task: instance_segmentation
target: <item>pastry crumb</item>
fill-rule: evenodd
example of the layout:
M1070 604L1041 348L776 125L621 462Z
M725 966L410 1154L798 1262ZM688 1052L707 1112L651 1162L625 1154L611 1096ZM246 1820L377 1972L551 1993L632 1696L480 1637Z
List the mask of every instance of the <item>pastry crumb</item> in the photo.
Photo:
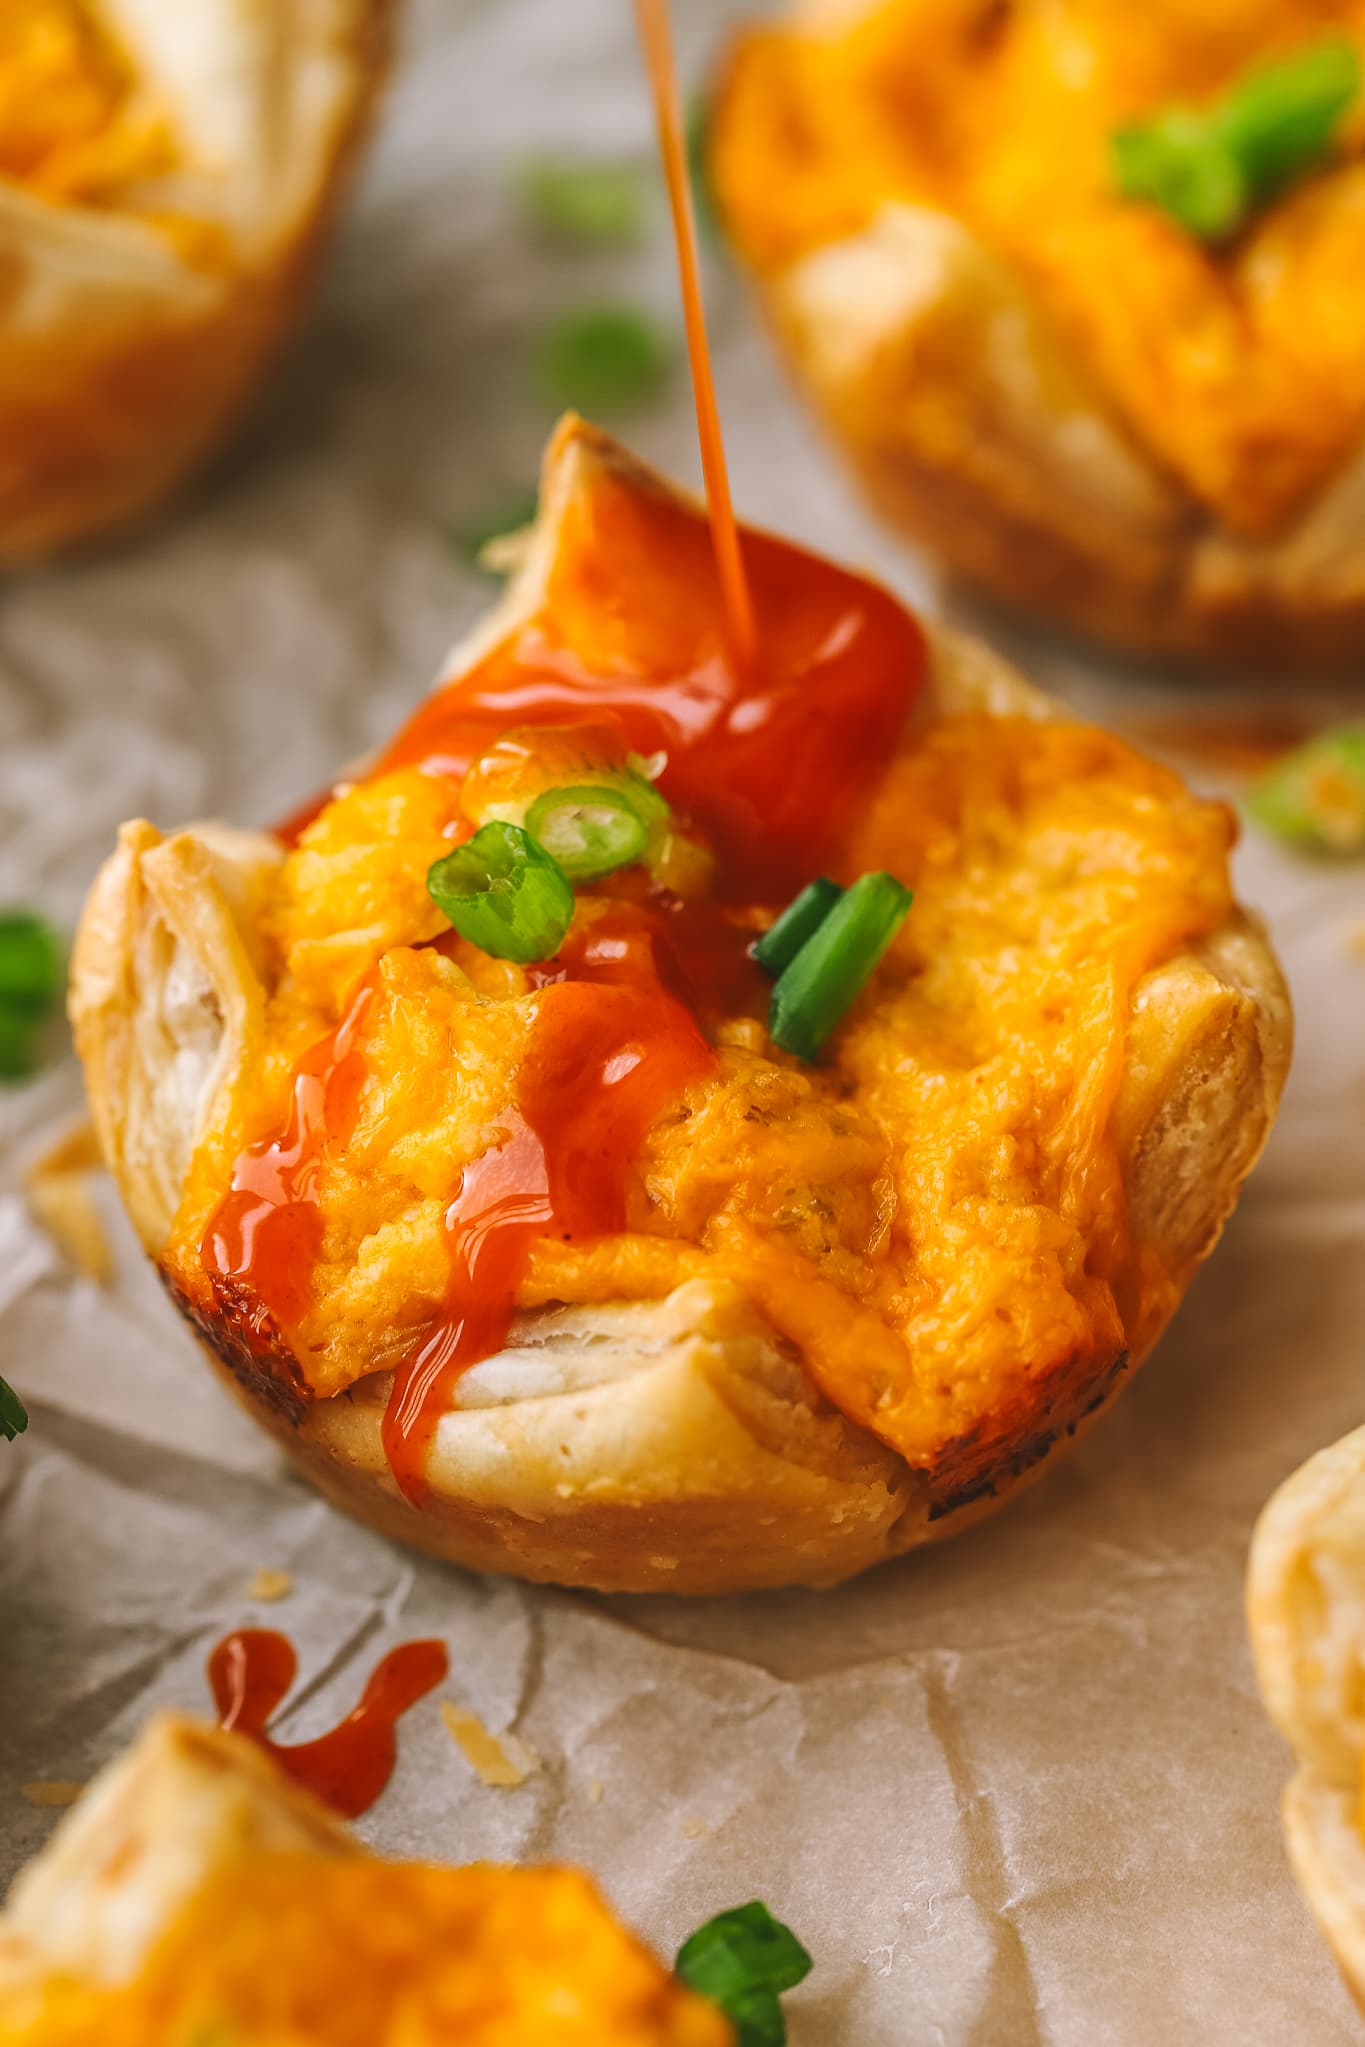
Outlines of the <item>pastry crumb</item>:
M604 1793L604 1785L602 1780L598 1778L592 1778L587 1781L585 1792L587 1803L594 1805L601 1803Z
M494 1735L477 1715L446 1701L441 1701L441 1715L447 1730L483 1783L488 1786L515 1788L540 1769L540 1759L533 1749L514 1734Z
M275 1603L288 1597L294 1589L294 1581L292 1575L286 1571L270 1567L261 1567L254 1572L245 1589L245 1595L248 1600L259 1603Z
M684 1838L694 1840L708 1837L712 1831L709 1824L701 1815L693 1814L684 1818L681 1824L681 1830Z
M65 1807L73 1804L85 1788L83 1783L70 1780L40 1780L27 1783L22 1786L22 1797L31 1804L40 1807Z

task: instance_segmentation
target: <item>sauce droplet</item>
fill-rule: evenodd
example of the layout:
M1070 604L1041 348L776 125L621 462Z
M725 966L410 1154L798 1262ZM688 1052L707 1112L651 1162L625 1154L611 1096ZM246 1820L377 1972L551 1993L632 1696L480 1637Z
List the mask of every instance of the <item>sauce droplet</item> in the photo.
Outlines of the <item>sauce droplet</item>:
M241 1629L228 1634L212 1649L206 1669L220 1727L246 1735L264 1749L287 1775L345 1818L356 1818L372 1806L389 1780L396 1758L396 1723L403 1713L441 1682L449 1668L446 1646L438 1640L419 1640L400 1645L382 1658L366 1684L359 1704L335 1729L312 1741L295 1745L278 1744L267 1732L267 1723L289 1693L297 1670L297 1654L287 1637L275 1630Z
M313 1267L321 1246L322 1218L318 1201L323 1139L345 1141L353 1128L366 1067L357 1043L376 996L368 980L354 994L338 1026L305 1054L295 1072L285 1129L248 1147L236 1162L228 1191L207 1231L201 1255L221 1308L233 1318L243 1339L257 1356L269 1356L305 1315L311 1300Z
M716 568L726 616L728 652L738 669L750 668L757 654L757 627L732 503L702 298L695 214L684 135L667 0L636 0L637 19L653 94L659 142L671 210L701 456Z
M445 1300L424 1340L397 1368L383 1423L385 1454L401 1491L419 1507L427 1495L426 1454L458 1379L471 1365L503 1348L511 1323L516 1291L536 1239L552 1234L568 1242L619 1232L625 1224L627 1171L660 1111L711 1068L714 1057L688 1007L664 986L649 924L627 925L618 912L609 922L572 935L556 968L560 977L543 985L519 1081L517 1119L499 1143L468 1164L444 1218L450 1277Z

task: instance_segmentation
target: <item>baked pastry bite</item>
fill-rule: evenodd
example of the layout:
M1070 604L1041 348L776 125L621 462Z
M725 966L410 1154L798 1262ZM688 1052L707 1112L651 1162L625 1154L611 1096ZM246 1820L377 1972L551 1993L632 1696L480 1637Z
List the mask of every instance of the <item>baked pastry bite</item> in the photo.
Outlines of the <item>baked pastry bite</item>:
M12 2047L289 2047L507 2047L729 2047L735 2036L718 2007L690 1990L616 1922L590 1879L571 1867L458 1866L381 1860L245 1739L166 1713L88 1789L42 1853L16 1881L0 1919L0 2036Z
M224 435L250 398L301 307L386 67L393 0L280 0L267 7L240 0L5 0L0 34L0 561L33 557L121 526L156 506Z
M1297 1768L1284 1793L1282 1822L1294 1874L1357 2002L1365 2012L1365 1809L1361 1804L1365 1753L1365 1434L1362 1427L1312 1457L1278 1488L1261 1515L1252 1540L1247 1583L1248 1626L1262 1696L1268 1712L1293 1749Z
M597 1588L699 1592L836 1580L987 1513L1085 1428L1149 1349L1213 1241L1272 1123L1289 1055L1289 1001L1265 939L1230 896L1231 815L1106 733L1071 722L985 650L920 624L880 587L765 534L743 536L759 640L752 667L728 656L705 514L601 434L570 417L546 453L539 516L505 596L397 738L287 836L130 824L92 889L75 946L70 1010L105 1156L169 1293L248 1406L331 1498L389 1534L475 1567Z
M721 77L710 127L710 171L720 213L801 382L880 509L951 568L1009 601L1128 645L1279 661L1350 658L1365 649L1365 301L1358 265L1365 103L1358 89L1365 14L1358 0L1259 0L1213 9L1164 0L809 0L737 39Z

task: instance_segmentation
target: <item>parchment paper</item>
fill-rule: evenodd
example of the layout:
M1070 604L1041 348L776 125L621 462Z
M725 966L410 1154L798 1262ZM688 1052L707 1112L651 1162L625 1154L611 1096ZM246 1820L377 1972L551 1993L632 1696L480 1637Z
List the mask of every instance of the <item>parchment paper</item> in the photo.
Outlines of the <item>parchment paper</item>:
M447 1697L532 1744L544 1767L517 1790L485 1788L426 1702L404 1722L396 1779L361 1831L386 1850L444 1857L567 1857L592 1867L626 1915L665 1951L712 1909L759 1894L802 1932L817 1968L790 2004L797 2046L1349 2042L1360 2030L1286 1873L1275 1810L1288 1759L1257 1705L1243 1633L1240 1580L1251 1521L1273 1485L1309 1451L1360 1421L1365 1287L1365 872L1294 861L1252 837L1239 856L1244 895L1266 907L1298 993L1299 1057L1278 1134L1224 1242L1147 1370L1076 1459L991 1526L833 1593L690 1605L538 1592L417 1561L334 1515L294 1480L209 1381L105 1192L118 1269L109 1292L73 1276L22 1205L22 1162L80 1111L70 1059L0 1102L0 1366L32 1404L30 1435L0 1455L0 1878L37 1848L54 1819L20 1794L31 1780L88 1778L164 1702L205 1708L205 1651L228 1626L283 1624L301 1645L304 1675L286 1739L332 1724L388 1642L436 1631L452 1650ZM270 819L395 724L486 596L444 535L528 482L551 412L527 393L526 350L545 313L598 294L673 304L666 245L586 258L538 248L508 198L507 169L537 146L643 153L650 133L624 0L416 5L388 122L340 247L322 313L244 444L174 520L96 560L11 582L0 594L0 901L37 901L67 923L122 817ZM928 581L866 518L788 400L740 290L712 259L710 290L737 495L744 512L878 570L914 599ZM1088 709L1138 727L1227 710L1228 692L1138 677L1035 643L1034 669ZM619 425L665 467L696 473L686 382L664 404ZM679 27L690 73L732 9L689 0ZM286 1604L253 1608L245 1587L263 1565L294 1575Z

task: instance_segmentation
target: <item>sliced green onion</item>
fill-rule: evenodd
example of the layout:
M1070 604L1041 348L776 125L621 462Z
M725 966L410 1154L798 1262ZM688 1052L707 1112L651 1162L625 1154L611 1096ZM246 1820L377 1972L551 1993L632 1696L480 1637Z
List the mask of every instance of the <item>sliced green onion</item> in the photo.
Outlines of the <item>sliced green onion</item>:
M427 879L428 893L461 936L489 955L527 964L553 957L567 935L574 912L573 888L555 861L525 830L496 820L481 827L468 841L431 866Z
M685 144L696 220L699 230L708 241L719 241L720 236L709 169L709 151L712 116L712 102L709 93L699 88L689 96L685 111Z
M593 879L640 859L648 836L646 824L622 793L602 785L578 785L544 791L526 813L526 828L572 881Z
M1249 814L1264 831L1307 850L1338 855L1365 854L1365 722L1344 725L1317 735L1273 765L1252 788L1245 802Z
M1145 125L1117 131L1112 138L1112 153L1117 187L1124 198L1157 206L1200 241L1215 242L1231 234L1241 223L1251 202L1247 183L1236 158L1203 116L1190 110L1174 109Z
M29 1418L23 1403L4 1379L0 1377L0 1436L12 1441L27 1429Z
M40 1033L45 1020L55 1006L61 990L64 970L62 944L55 931L42 917L25 910L0 911L0 1081L20 1081L30 1076L38 1063Z
M1331 145L1337 126L1359 91L1361 68L1356 44L1344 37L1334 36L1310 45L1286 59L1254 69L1225 96L1214 118L1219 137L1235 156L1257 202L1264 199L1321 158Z
M1115 183L1124 197L1157 205L1201 241L1218 242L1239 230L1253 209L1269 200L1290 180L1312 167L1329 149L1341 119L1360 89L1360 55L1351 40L1334 36L1247 74L1208 109L1168 108L1147 121L1118 130L1110 140Z
M735 2025L738 2047L784 2047L787 2036L778 1996L799 1984L811 1970L811 1957L787 1927L773 1917L766 1906L756 1901L715 1915L683 1943L675 1963L675 1974L698 1993L718 2005Z
M559 407L576 407L590 414L631 407L656 396L666 382L676 354L670 336L650 315L627 305L608 304L584 307L560 317L542 334L537 357L538 380L546 397Z
M28 1079L38 1066L37 1029L34 1018L5 1003L0 1001L0 1082L15 1083Z
M848 889L779 978L772 992L768 1029L774 1044L811 1063L870 977L903 922L912 901L912 893L887 872L866 873Z
M540 158L524 166L518 180L519 196L526 215L539 232L566 241L607 245L632 243L641 239L647 218L646 181L640 166L574 162Z
M844 892L836 883L823 877L811 883L799 893L752 948L753 956L758 965L775 978L783 972L817 930Z
M37 1016L52 1007L61 987L63 972L63 948L55 931L41 916L23 910L0 912L0 1001Z

